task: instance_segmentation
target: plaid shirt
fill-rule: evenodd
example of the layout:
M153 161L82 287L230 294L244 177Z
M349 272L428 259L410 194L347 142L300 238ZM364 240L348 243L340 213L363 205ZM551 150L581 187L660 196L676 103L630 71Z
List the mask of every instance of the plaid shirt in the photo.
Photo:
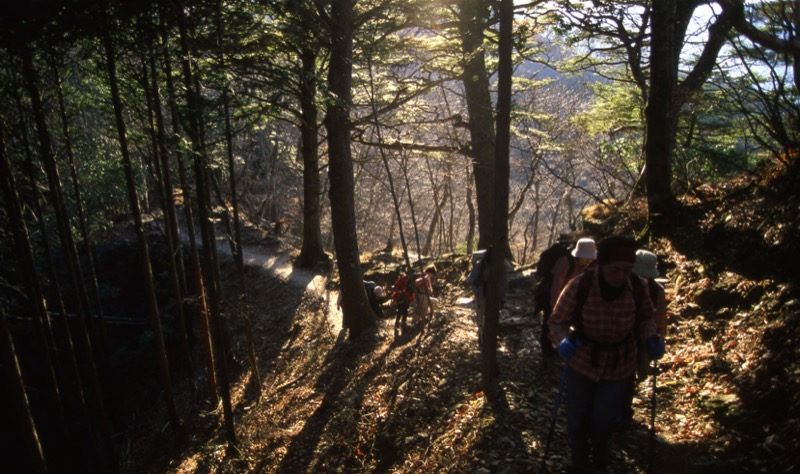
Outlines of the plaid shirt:
M593 278L585 301L582 308L582 334L584 339L569 363L571 369L595 381L605 380L614 381L623 380L633 375L636 367L636 349L632 335L636 321L636 305L630 281L626 282L626 287L620 297L610 302L603 301L598 282L599 268L593 272ZM557 345L569 334L577 301L578 291L582 275L570 281L560 296L548 324L550 340ZM640 324L635 333L644 341L657 332L653 318L654 310L648 294L647 283L642 279L643 293ZM598 344L604 344L607 348L600 349Z

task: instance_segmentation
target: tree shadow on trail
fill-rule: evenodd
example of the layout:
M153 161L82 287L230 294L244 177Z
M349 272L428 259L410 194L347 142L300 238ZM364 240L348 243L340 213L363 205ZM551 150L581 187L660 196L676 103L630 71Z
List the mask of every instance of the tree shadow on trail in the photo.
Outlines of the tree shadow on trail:
M300 432L291 439L286 453L277 469L276 473L294 474L300 472L311 472L318 447L328 429L329 423L338 412L360 403L365 385L357 384L358 390L350 393L345 389L351 383L354 371L360 362L360 356L372 352L375 342L373 335L364 334L355 341L351 342L346 339L346 331L342 330L339 334L334 347L328 353L323 364L325 368L318 378L315 387L316 393L322 393L322 398L316 409L306 420Z

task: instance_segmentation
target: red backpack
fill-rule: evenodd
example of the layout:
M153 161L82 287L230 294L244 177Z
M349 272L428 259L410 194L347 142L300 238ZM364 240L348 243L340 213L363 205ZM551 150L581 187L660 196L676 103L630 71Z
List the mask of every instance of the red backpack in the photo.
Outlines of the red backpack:
M391 296L393 300L398 301L405 299L412 301L414 298L413 288L409 284L409 274L401 274L396 280L393 285L393 291ZM416 275L411 274L411 279L416 280Z

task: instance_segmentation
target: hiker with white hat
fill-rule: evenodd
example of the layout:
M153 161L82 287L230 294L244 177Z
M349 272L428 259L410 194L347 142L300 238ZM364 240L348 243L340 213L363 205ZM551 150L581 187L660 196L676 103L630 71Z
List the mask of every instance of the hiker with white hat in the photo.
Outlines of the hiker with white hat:
M389 299L384 288L373 281L364 280L364 285L370 307L378 318L383 319L384 315L381 305ZM341 309L341 301L342 297L341 292L337 298L337 308Z
M540 343L543 356L548 357L555 356L556 352L555 348L549 340L547 327L550 316L561 293L570 280L584 271L593 262L597 255L595 241L591 238L585 237L579 239L571 251L560 242L553 245L541 253L537 271L543 273L537 287L535 297L536 311L542 311L543 315Z

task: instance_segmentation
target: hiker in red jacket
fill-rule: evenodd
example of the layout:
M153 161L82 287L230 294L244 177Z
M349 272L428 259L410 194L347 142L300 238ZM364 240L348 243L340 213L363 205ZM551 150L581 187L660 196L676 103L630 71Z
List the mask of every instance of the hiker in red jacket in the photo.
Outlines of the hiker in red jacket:
M644 281L632 273L637 245L633 239L618 236L609 238L599 243L597 250L597 266L570 281L559 298L549 322L549 333L551 341L558 346L559 354L566 359L566 387L568 438L572 456L572 464L568 472L588 472L590 451L595 469L604 470L608 462L608 441L621 416L626 388L636 368L636 337L644 341L644 345L654 358L663 357L664 343L657 334L653 316L654 310Z

